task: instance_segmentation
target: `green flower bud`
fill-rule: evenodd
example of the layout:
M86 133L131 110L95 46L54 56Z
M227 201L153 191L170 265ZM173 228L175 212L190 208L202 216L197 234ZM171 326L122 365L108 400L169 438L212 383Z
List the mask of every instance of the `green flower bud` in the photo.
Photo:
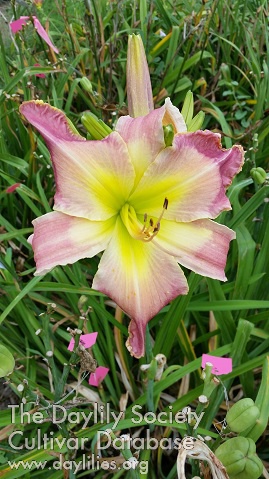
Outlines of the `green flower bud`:
M87 111L82 114L81 120L84 126L90 134L90 138L94 140L100 140L108 136L112 131L102 120L97 118L94 114L88 111Z
M250 174L254 181L259 184L263 184L265 181L267 176L266 172L263 168L259 167L255 168L252 168L250 172Z
M1 345L0 346L0 377L3 377L9 374L13 371L15 365L15 361L12 354L10 352L5 346Z
M260 409L256 406L251 398L245 398L236 403L232 407L228 412L226 418L227 423L231 430L235 432L239 433L254 425L260 414Z
M83 77L82 79L81 77L80 83L81 87L87 92L91 94L93 91L92 83L90 81L87 77Z
M228 440L216 449L215 454L222 463L226 469L230 479L258 479L263 471L263 464L256 453L256 447L254 442L251 438L237 437Z

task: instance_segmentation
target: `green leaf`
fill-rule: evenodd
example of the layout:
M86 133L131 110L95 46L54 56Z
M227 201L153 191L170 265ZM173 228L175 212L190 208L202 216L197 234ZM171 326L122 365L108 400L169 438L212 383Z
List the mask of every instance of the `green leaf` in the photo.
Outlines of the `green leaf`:
M0 346L0 377L4 377L12 372L15 366L15 361L13 356L10 352L5 346L1 345Z

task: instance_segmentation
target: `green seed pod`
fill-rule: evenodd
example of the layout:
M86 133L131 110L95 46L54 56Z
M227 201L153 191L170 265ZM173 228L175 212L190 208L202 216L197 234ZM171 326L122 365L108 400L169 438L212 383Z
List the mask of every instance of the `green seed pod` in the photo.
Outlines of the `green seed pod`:
M260 414L258 407L256 406L251 398L245 398L236 403L232 407L228 412L226 418L227 423L231 430L235 432L239 433L254 425Z
M254 181L259 184L263 184L265 181L267 176L266 172L263 168L259 167L255 168L252 168L250 172L250 174Z
M3 377L9 374L13 371L15 365L15 361L12 354L10 352L5 346L1 345L0 346L0 377Z
M263 464L256 453L256 447L254 441L248 438L240 437L236 437L228 440L216 449L215 454L225 467L230 479L258 479L263 471Z

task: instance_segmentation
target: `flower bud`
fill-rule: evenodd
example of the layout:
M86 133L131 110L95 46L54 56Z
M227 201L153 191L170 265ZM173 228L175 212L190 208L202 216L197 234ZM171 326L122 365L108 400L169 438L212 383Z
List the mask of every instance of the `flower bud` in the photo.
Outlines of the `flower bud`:
M129 36L127 58L127 89L128 107L130 116L135 117L144 116L151 112L154 108L152 91L148 66L142 40L140 36L134 34Z
M91 139L96 140L101 140L109 135L112 131L102 120L97 118L94 114L88 111L87 111L82 114L81 120L84 126L90 134Z
M263 464L256 453L256 447L254 442L252 439L243 437L237 437L228 440L216 449L215 454L225 467L228 475L230 479L258 479L263 471Z
M82 86L83 90L91 94L92 94L93 90L92 84L88 78L86 77L82 77L80 81L80 85Z
M266 172L263 168L259 167L255 168L252 168L250 172L250 174L254 181L259 184L263 184L265 181L267 176Z
M231 430L235 432L239 433L254 425L260 414L260 411L251 398L245 398L235 403L232 407L228 412L226 418L227 423Z

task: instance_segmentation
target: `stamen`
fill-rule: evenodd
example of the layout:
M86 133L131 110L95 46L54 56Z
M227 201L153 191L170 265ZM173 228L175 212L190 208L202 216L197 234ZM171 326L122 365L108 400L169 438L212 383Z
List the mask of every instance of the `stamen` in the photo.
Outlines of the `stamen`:
M144 235L143 241L147 242L151 241L158 233L160 230L160 223L163 216L168 207L168 199L166 198L165 197L163 205L163 209L157 221L154 226L154 222L152 218L150 218L148 227L146 227L147 215L148 214L144 214L144 225L140 233Z
M163 209L159 217L156 222L152 217L148 220L148 216L146 212L144 215L144 224L143 226L137 217L135 210L133 206L126 203L122 208L120 212L121 218L127 230L131 236L135 239L147 242L151 241L158 233L160 230L160 223L163 216L168 207L168 198L164 198Z

